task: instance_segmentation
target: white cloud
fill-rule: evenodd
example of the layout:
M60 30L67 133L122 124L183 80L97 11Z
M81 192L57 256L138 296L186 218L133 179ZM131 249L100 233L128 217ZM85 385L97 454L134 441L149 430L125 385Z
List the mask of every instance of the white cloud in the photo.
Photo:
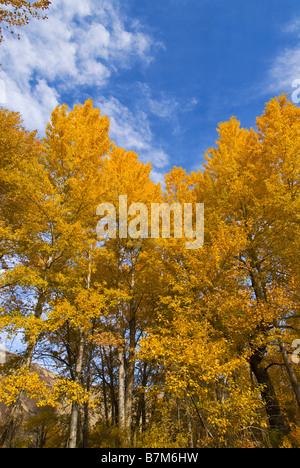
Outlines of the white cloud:
M101 24L92 24L90 28L84 32L83 31L82 42L79 46L79 56L82 58L88 57L94 59L100 58L108 61L110 53L111 35L109 31Z
M149 102L149 106L152 113L157 116L163 118L171 117L174 113L178 104L174 99L163 98L161 99L151 99L150 97Z
M165 185L164 176L161 172L157 172L156 170L152 170L150 176L152 180L155 184L159 183L161 184L163 189L164 189Z
M7 92L7 108L21 112L29 129L36 128L42 132L44 131L44 124L49 118L54 105L59 102L59 91L67 91L76 93L76 87L85 85L102 87L107 84L112 74L117 70L130 67L133 61L147 62L151 61L151 46L155 43L150 37L140 31L138 23L127 24L119 9L117 1L77 0L57 0L52 2L48 15L48 20L42 21L34 20L21 30L21 38L19 42L14 36L6 35L2 48L2 72L0 78L5 80ZM40 95L43 87L43 96Z
M300 78L300 43L298 46L291 48L286 48L280 52L274 60L269 70L267 79L268 81L267 91L272 93L289 92L293 91L292 85L295 80ZM282 32L300 38L300 17L295 17L290 23L282 25Z
M6 85L6 105L9 109L20 112L28 129L38 129L39 133L43 134L52 111L60 102L64 92L74 96L73 103L77 103L85 87L94 88L94 104L99 106L102 114L108 115L110 119L110 135L117 145L138 153L141 160L145 162L151 161L153 168L152 177L155 182L163 182L163 168L168 165L169 157L161 147L155 143L148 115L153 115L165 118L171 116L177 105L176 101L162 95L159 99L151 99L151 92L148 88L140 107L135 104L134 109L130 109L114 96L104 98L102 88L108 84L114 73L121 73L123 69L128 69L137 63L147 65L152 61L153 47L162 45L143 32L139 22L125 17L119 0L53 0L48 13L48 19L44 21L33 21L21 30L21 39L8 35L2 45L2 71L0 75Z
M92 14L92 1L90 0L63 0L65 1L61 4L60 2L55 3L52 3L55 8L58 9L63 9L64 17L67 18L72 18L76 16L77 15L81 17L87 16L91 14Z
M151 160L154 166L158 168L163 168L167 165L169 161L169 157L164 150L157 148L156 149L154 145L153 147L149 148L148 153L148 155L151 155Z
M100 97L96 103L101 108L101 113L109 116L110 120L110 133L112 138L116 140L118 145L130 150L136 151L145 150L152 138L152 135L146 114L142 111L137 110L135 114L125 106L116 98L112 97L109 99L105 99L104 97Z
M155 144L155 140L151 130L147 114L141 110L132 111L121 103L119 100L113 97L106 99L103 97L98 100L96 104L101 109L101 113L109 116L110 120L110 132L111 138L115 141L117 145L126 149L137 152L141 160L145 162L150 161L153 167L157 169L163 169L169 164L169 157L164 150Z
M295 32L299 34L300 26L300 18L298 17L296 17L292 19L292 21L282 26L282 31L285 33L295 33Z
M287 49L278 56L275 60L270 70L269 74L269 78L270 82L269 89L270 92L287 92L291 91L292 85L295 79L300 79L300 45L299 48L291 49Z
M42 133L45 130L51 111L59 104L58 99L58 95L55 89L51 87L47 84L46 80L42 79L38 80L36 84L32 86L28 83L23 83L21 87L9 76L5 74L2 74L6 87L6 102L2 105L13 110L17 110L21 114L27 128L32 129L40 129Z

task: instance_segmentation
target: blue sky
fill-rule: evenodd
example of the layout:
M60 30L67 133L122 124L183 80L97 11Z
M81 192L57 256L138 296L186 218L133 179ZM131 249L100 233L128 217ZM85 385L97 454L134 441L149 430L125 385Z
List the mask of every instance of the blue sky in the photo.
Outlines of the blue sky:
M292 82L300 77L300 0L177 0L53 0L47 21L34 21L21 30L21 41L10 35L0 47L2 69L0 76L6 85L6 107L21 113L28 129L37 129L42 136L52 110L58 104L67 103L70 107L91 97L96 105L111 118L111 137L118 145L137 152L143 161L152 163L154 181L161 181L170 168L178 164L189 171L201 167L206 149L215 144L218 123L235 115L245 127L254 126L256 117L261 114L267 101L282 92L293 92Z

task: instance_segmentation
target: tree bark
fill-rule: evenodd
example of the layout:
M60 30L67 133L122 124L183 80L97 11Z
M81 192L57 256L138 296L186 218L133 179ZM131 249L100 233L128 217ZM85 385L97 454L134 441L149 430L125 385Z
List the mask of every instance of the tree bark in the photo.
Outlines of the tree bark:
M139 396L136 419L135 430L140 430L144 431L146 427L146 406L145 393L144 388L146 387L148 379L148 364L145 362L143 365L141 372L141 378L142 376L141 384L142 390L139 395Z
M90 428L90 407L89 402L85 402L87 403L84 403L84 411L82 435L82 448L88 448L88 444ZM91 387L92 378L91 373L91 364L93 357L93 352L92 343L89 347L88 357L87 358L86 381L86 388L87 392L89 392Z
M278 402L272 382L267 369L262 364L263 358L267 351L267 346L261 346L260 348L254 349L250 359L250 367L257 380L258 384L262 386L261 392L269 423L271 429L283 434L288 432L289 428L286 424ZM267 303L268 301L266 284L261 271L261 263L254 248L250 247L248 250L251 268L249 272L250 277L255 296L258 303ZM267 333L267 329L263 323L259 327L258 332L263 333Z
M122 318L121 301L119 298L119 302L117 308L117 332L120 343L118 347L117 356L119 365L118 374L118 421L120 429L124 429L125 425L126 417L126 399L125 376L125 360L124 351L125 341L122 324ZM120 253L118 260L118 268L117 287L120 292L121 276L121 272L122 258Z
M67 448L76 448L77 444L78 424L79 418L80 404L75 400L72 404L70 426L68 443L67 444ZM80 385L81 380L82 368L83 364L84 346L85 342L84 338L84 334L80 329L80 338L79 347L77 355L75 373L75 384Z
M22 403L24 399L26 391L21 391L13 404L9 408L5 416L5 423L4 428L2 432L0 441L0 445L9 448L13 448L16 436L23 422L23 410ZM29 338L26 350L24 355L21 360L19 368L29 369L31 365L36 342L36 341ZM35 318L39 318L41 317L46 300L46 296L44 291L42 291L39 296L35 309L34 314Z
M136 340L136 313L134 301L133 297L130 301L130 306L129 329L129 359L127 377L126 402L126 426L130 431L132 422L133 398L134 381L135 369L135 362ZM135 284L135 268L133 265L131 276L131 293L132 295L134 290Z
M107 385L105 375L105 371L104 354L102 346L100 346L101 366L101 372L102 388L104 404L105 417L106 423L107 428L109 428L109 417L107 391Z
M190 407L190 403L186 398L186 405L187 421L189 437L189 446L192 450L194 447L194 443L193 430L191 414Z
M119 386L118 397L119 397L118 410L119 426L122 430L125 426L126 417L125 396L125 362L123 346L122 348L121 346L118 352L119 370Z
M300 408L300 389L297 377L295 373L285 345L280 339L279 341L279 345L283 358L284 362L291 384L293 390L298 404L299 410Z
M279 405L272 382L269 375L267 370L262 364L266 348L264 347L256 350L252 355L250 359L250 366L253 373L254 374L259 385L261 385L261 393L271 429L283 434L287 433L289 429L286 424Z
M76 448L77 444L78 430L78 426L80 406L78 402L74 401L72 404L71 412L71 416L69 434L69 438L67 444L67 448ZM82 371L83 367L83 362L85 343L85 335L81 328L79 330L80 335L78 351L76 360L75 373L75 378L74 380L77 385L81 384ZM86 284L86 289L90 289L91 279L91 257L89 252L89 264L87 277Z

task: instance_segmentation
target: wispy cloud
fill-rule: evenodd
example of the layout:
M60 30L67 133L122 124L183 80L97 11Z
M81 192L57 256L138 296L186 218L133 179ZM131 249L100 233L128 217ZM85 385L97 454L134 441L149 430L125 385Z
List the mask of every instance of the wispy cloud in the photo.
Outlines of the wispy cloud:
M269 91L280 92L290 92L292 88L292 84L295 80L300 78L300 44L299 47L292 49L287 49L280 54L275 60L269 72L270 83L269 87Z
M1 77L6 86L6 105L9 109L20 112L28 129L36 129L43 134L52 111L58 104L62 104L65 95L71 96L72 104L77 103L92 90L94 103L100 107L102 114L108 114L111 123L110 134L116 144L130 150L136 151L145 162L151 161L154 169L152 176L155 181L162 181L163 177L161 171L168 163L169 157L154 141L147 113L165 116L169 115L176 106L175 102L168 100L154 101L148 96L145 108L135 106L134 112L113 95L107 98L107 90L113 77L137 65L144 67L152 62L155 48L163 45L142 31L142 25L136 20L126 18L118 0L103 1L93 0L57 0L51 4L47 21L33 21L22 30L20 40L8 35L2 45L2 66Z
M293 92L293 84L296 79L300 79L300 40L297 45L292 47L285 47L274 59L267 76L268 84L267 91L272 93L287 92ZM295 39L300 39L300 17L296 17L290 22L282 26L282 30L281 32L289 35Z
M54 106L60 102L60 93L78 86L105 86L114 72L131 67L135 62L148 63L152 61L151 48L154 42L151 37L141 32L138 23L125 22L118 8L118 3L114 1L105 1L87 0L83 2L79 0L58 0L52 4L46 21L32 21L22 32L20 41L8 35L2 45L2 78L6 82L7 107L21 112L28 127L43 131Z
M285 23L282 27L282 32L287 33L298 33L299 36L300 32L300 18L298 17L294 17L291 21L286 24Z
M108 115L110 119L110 134L112 138L120 146L128 150L136 151L144 162L150 161L157 174L157 170L161 170L169 164L169 156L160 146L156 144L147 113L140 109L131 110L120 102L117 98L113 97L108 99L102 96L96 103L104 114Z

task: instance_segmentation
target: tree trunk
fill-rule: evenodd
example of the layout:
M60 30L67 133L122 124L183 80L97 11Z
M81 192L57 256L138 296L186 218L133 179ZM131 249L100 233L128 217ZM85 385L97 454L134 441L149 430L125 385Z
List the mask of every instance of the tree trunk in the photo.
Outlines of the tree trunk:
M283 434L287 433L289 429L284 420L275 392L274 388L267 370L262 364L263 359L266 351L265 347L255 351L250 359L250 365L251 369L254 374L259 385L263 386L262 387L261 393L271 429Z
M102 347L103 346L100 346L101 366L101 372L102 388L104 404L105 417L106 423L107 428L109 428L109 417L107 391L107 385L105 375L105 370L104 355L104 351Z
M133 400L134 379L135 371L135 362L136 340L136 312L135 308L134 299L132 298L130 302L130 307L129 330L129 341L130 339L129 348L129 360L127 376L126 402L126 426L130 432L132 422ZM135 284L135 269L133 265L131 280L131 293L132 295L134 290Z
M89 402L85 402L84 405L83 429L82 440L82 448L88 448L88 444L90 428L90 407ZM93 357L93 350L92 345L90 345L87 360L86 381L86 388L87 392L89 392L91 387L91 364Z
M279 346L282 354L285 366L288 374L297 402L300 410L300 389L297 377L295 373L290 359L284 343L280 340L279 342Z
M186 403L187 421L189 437L189 446L192 450L194 447L194 443L193 430L191 414L190 406L190 402L186 399Z
M118 352L117 356L119 365L118 374L118 421L120 429L122 429L125 427L126 415L126 404L125 371L125 358L124 354L125 340L122 324L122 318L121 301L119 298L119 302L117 308L117 332L120 343L118 348ZM121 255L119 255L118 264L118 270L117 287L120 292L121 276L121 270L122 260Z
M80 406L78 402L74 401L72 404L71 413L70 427L69 438L67 444L67 448L76 448L77 444L78 430L78 426ZM85 335L80 328L79 346L76 360L75 373L75 378L74 380L77 385L81 385L81 378L82 374L83 362L85 343ZM86 289L90 289L91 279L91 257L90 252L88 258L89 262L87 278L86 283Z
M24 399L26 392L21 391L13 404L9 408L5 416L5 423L3 431L1 435L0 445L5 447L12 448L17 434L23 422L23 410L22 403ZM26 350L24 355L21 360L19 368L29 369L31 365L36 342L36 341L29 338ZM38 298L34 313L35 318L40 318L42 314L46 299L45 293L41 292Z
M125 427L126 414L125 399L125 360L123 347L122 345L118 351L119 371L119 377L118 396L119 400L118 407L119 425L121 429Z
M78 402L74 401L72 404L71 413L70 428L69 437L67 445L67 448L76 448L77 444L78 424L80 407ZM84 346L85 341L83 332L80 329L80 338L79 347L77 355L75 373L75 383L80 385L81 379L82 368L83 364Z
M125 398L125 362L124 349L122 344L120 344L118 350L118 361L119 365L118 378L118 419L120 428L124 428L125 424L126 417ZM123 338L122 328L121 321L121 311L119 307L118 314L118 319L117 317L118 322L117 329L120 340Z
M258 384L262 386L261 392L269 422L270 428L280 434L284 434L288 432L289 428L285 423L275 392L273 385L267 370L262 364L263 358L267 351L267 346L263 346L257 349L254 349L252 356L250 358L250 367L257 380ZM251 268L249 272L250 277L255 296L258 303L268 303L267 290L265 281L263 278L261 270L261 263L254 248L250 247L248 250ZM264 323L258 328L258 332L267 333Z
M116 394L117 384L115 383L115 379L113 359L113 354L111 346L110 348L109 355L107 361L108 371L110 380L109 383L110 394L111 404L111 417L112 425L114 425L118 424L118 400Z
M142 375L142 379L141 384L142 390L139 395L139 399L138 403L135 428L136 432L139 429L143 431L145 430L146 426L146 408L145 393L144 388L146 387L148 379L147 365L148 364L144 362L142 372L141 370ZM142 419L142 423L140 427L140 422Z

